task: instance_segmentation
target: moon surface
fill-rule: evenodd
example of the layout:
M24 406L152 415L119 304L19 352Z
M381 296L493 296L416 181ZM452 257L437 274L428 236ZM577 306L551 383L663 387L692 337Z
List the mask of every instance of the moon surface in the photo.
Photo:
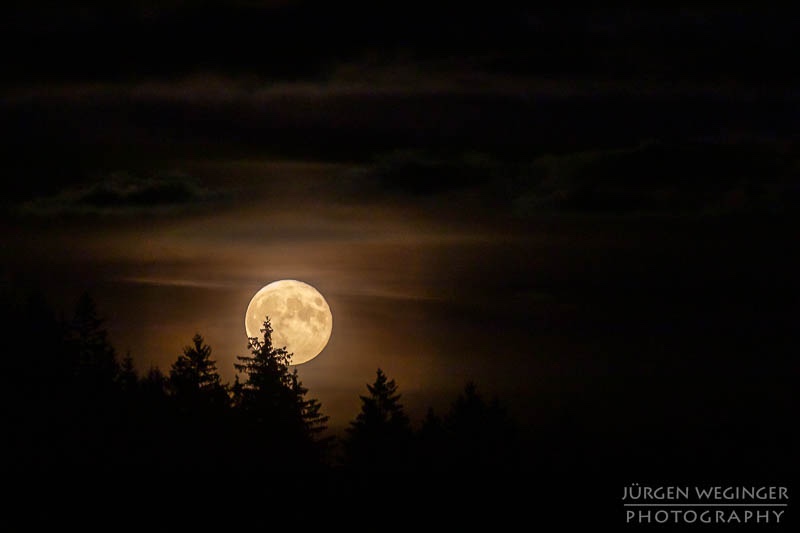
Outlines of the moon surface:
M287 279L272 282L260 289L252 298L246 311L245 326L248 337L261 337L260 330L267 315L273 328L272 341L274 347L281 348L285 346L287 351L293 354L290 364L295 365L307 362L319 355L328 343L332 330L332 314L328 303L319 291L309 284L296 280Z

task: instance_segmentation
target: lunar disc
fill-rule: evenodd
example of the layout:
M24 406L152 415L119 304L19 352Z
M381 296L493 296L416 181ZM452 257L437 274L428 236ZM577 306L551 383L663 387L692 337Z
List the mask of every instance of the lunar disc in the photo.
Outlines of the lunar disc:
M267 316L273 329L272 342L274 347L281 348L285 346L287 351L293 354L290 364L297 365L309 361L321 353L329 341L332 329L332 315L328 303L319 291L309 284L296 280L287 279L273 282L260 289L252 298L246 311L245 326L248 337L262 337L260 331Z

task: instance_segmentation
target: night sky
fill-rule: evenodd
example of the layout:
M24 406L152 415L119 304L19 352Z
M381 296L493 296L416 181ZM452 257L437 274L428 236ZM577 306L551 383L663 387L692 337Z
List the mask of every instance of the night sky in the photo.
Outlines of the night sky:
M251 295L270 281L291 277L311 284L326 296L335 318L330 344L316 359L297 367L303 382L321 402L335 433L348 425L378 367L396 380L411 420L418 424L429 407L443 412L469 380L498 399L543 443L553 434L585 456L645 477L664 464L710 465L738 475L776 477L797 469L796 404L798 319L799 96L796 18L786 11L739 7L539 8L503 4L439 6L413 2L363 7L292 2L119 2L114 8L33 2L6 11L0 19L3 74L0 86L2 282L40 286L55 307L68 313L83 290L92 294L119 355L131 354L140 372L169 366L197 332L211 345L223 380L233 381L235 356L248 352L243 317Z

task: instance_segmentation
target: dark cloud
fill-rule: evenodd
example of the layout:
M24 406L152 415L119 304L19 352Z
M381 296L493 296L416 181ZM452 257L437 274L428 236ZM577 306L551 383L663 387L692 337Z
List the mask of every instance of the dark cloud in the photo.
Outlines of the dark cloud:
M515 179L513 204L516 214L527 215L545 212L701 214L748 213L785 214L793 212L800 204L800 191L796 184L800 156L796 149L780 144L761 144L667 143L651 142L631 149L605 150L543 157L536 159L523 175Z
M469 152L452 155L445 155L419 150L398 150L377 155L367 174L381 190L393 193L400 193L412 196L424 196L472 187L486 183L493 179L500 164L489 155Z
M42 215L81 214L119 215L172 213L219 201L227 196L222 191L209 189L201 186L195 179L180 174L158 175L147 177L136 176L123 173L115 173L104 179L84 185L66 189L55 195L38 198L24 203L21 209L23 213Z
M751 139L738 142L701 141L648 141L632 147L579 151L540 155L534 153L531 158L503 158L494 153L464 152L448 153L429 150L398 150L377 155L370 164L356 168L344 183L355 194L387 195L420 202L441 213L447 204L475 214L477 209L524 218L545 214L695 215L712 214L792 214L800 204L800 190L797 186L797 175L800 168L800 153L793 143L756 141Z

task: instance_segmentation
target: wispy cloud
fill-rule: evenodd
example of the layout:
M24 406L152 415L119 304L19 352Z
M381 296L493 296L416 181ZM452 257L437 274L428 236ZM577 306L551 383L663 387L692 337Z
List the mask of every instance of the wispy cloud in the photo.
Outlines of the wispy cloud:
M44 84L33 82L5 88L0 92L0 103L11 106L32 101L68 102L88 105L145 102L197 105L241 105L250 106L336 98L429 95L479 95L518 98L525 100L615 96L639 98L724 97L729 100L749 101L772 96L797 97L796 89L792 85L779 84L756 86L732 80L675 80L668 83L631 76L602 77L597 75L540 76L531 73L509 74L497 71L494 56L460 57L458 61L442 59L378 61L356 60L341 63L332 68L327 77L314 80L284 81L221 74L212 72L188 75L175 79L147 78L137 81L68 81Z
M506 181L512 208L520 216L558 212L562 213L675 214L787 213L794 210L800 200L796 185L797 154L777 146L749 143L728 145L711 143L665 143L651 142L633 148L579 152L538 157L528 168Z
M239 283L212 281L197 279L189 279L171 278L161 277L131 276L119 278L120 282L144 285L182 287L193 288L216 289L228 289L239 286Z
M102 179L86 184L65 189L55 195L33 199L23 204L20 211L26 214L45 215L76 214L106 215L163 214L179 211L221 200L226 196L222 191L209 189L202 186L193 178L181 174L158 175L144 177L131 175L126 173L114 173Z

